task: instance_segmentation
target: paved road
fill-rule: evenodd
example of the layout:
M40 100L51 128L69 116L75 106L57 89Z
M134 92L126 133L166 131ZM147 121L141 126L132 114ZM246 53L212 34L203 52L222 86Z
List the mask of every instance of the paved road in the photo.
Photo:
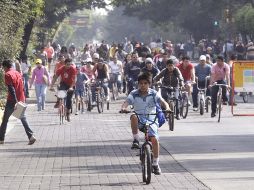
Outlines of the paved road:
M18 190L26 190L79 189L168 189L210 189L201 182L173 158L169 152L172 151L162 144L160 161L162 169L163 175L159 176L152 176L152 183L149 185L143 185L141 177L141 169L139 163L139 158L136 151L130 149L132 139L128 115L116 114L120 104L111 104L111 109L102 114L98 114L95 110L90 113L81 114L77 116L72 116L72 123L67 123L62 126L58 125L58 119L55 108L53 110L53 104L47 104L46 111L36 112L36 105L29 105L27 112L28 119L34 131L38 140L33 146L28 146L25 133L20 123L16 125L8 134L6 138L6 144L0 147L1 154L0 161L0 177L1 189ZM164 127L162 140L166 146L172 136Z

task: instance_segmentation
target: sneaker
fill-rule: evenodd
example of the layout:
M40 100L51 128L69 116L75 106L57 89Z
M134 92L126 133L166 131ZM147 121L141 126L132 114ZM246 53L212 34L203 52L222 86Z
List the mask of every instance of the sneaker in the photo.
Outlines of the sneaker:
M133 141L131 149L138 149L139 147L139 141L135 139L133 140L135 141Z
M212 118L216 116L216 114L215 113L211 113L211 116Z
M70 121L70 113L66 113L66 119L69 123Z
M78 115L78 111L76 111L75 115Z
M193 111L198 111L198 108L197 107L193 107Z
M152 166L153 168L153 173L156 175L161 175L161 170L159 165L154 165Z
M188 101L188 106L191 106L192 105L190 101Z
M35 143L36 139L34 136L31 136L31 139L30 137L28 145L31 145Z
M59 102L57 101L54 106L54 108L59 108Z
M92 102L92 106L96 106L98 104L95 102L96 101Z
M0 144L4 144L4 141L0 141Z
M227 105L227 102L225 101L223 101L223 105Z

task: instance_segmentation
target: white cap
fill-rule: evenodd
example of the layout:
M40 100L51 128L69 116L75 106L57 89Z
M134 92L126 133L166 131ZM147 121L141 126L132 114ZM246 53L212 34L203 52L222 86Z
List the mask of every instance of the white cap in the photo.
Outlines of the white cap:
M92 57L91 59L90 57L86 59L85 62L92 62Z
M154 64L153 60L151 59L153 58L148 57L147 59L146 57L145 63L150 63Z
M205 60L206 62L206 56L205 55L201 55L199 59L200 61Z
M98 53L94 53L93 56L94 59L99 59L99 54Z

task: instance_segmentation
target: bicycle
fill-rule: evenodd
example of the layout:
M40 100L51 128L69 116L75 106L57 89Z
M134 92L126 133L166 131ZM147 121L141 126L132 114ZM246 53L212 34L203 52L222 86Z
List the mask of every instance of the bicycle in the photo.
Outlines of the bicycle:
M121 111L118 113L133 113L137 116L138 120L138 121L142 126L141 130L140 128L139 130L144 133L145 139L144 137L144 142L140 148L140 155L139 153L141 163L142 173L142 178L144 183L149 184L151 181L151 175L153 172L152 166L153 160L152 144L148 135L148 131L152 124L154 124L157 118L157 116L152 120L152 121L148 119L147 118L145 123L141 122L138 116L143 115L143 116L145 115L146 117L150 115L156 115L158 114L156 113L148 114L139 114L134 111ZM166 111L162 111L165 113L170 113L172 112Z
M67 91L65 90L58 90L56 95L59 101L58 113L60 120L60 125L63 124L64 118L67 119L67 116L65 104L65 99L67 95Z
M197 84L198 96L199 107L200 115L203 115L205 111L208 112L209 110L209 105L211 105L211 98L210 96L206 96L207 88L206 89L207 85L207 82L208 78L207 76L205 82L205 86L204 88L200 88L199 86L198 77L196 77Z
M98 80L96 83L96 101L97 105L98 113L102 113L104 110L104 106L106 97L105 95L104 88L102 86L104 81L102 80ZM109 101L107 101L107 109L109 109Z
M112 86L112 88L110 89L112 93L112 98L114 101L118 99L119 97L119 90L117 86L117 79L119 75L119 73L111 73L110 75L110 79L109 83L110 82Z
M87 111L91 111L93 107L92 104L92 95L91 88L91 84L85 84L85 95L84 97Z
M179 102L180 114L183 119L186 119L188 114L189 107L189 103L188 92L184 90L180 90L179 93Z
M217 108L216 110L218 114L218 122L220 122L221 115L222 105L222 87L226 87L228 90L229 86L225 84L217 84L216 82L211 86L214 87L212 86L217 86L219 87L217 95L217 103L216 108Z
M162 88L167 89L168 97L168 99L166 100L169 105L170 109L171 110L173 111L165 115L167 122L168 120L169 129L170 131L174 131L174 118L176 114L176 104L177 98L175 97L175 93L178 88L170 86L158 86L158 88Z

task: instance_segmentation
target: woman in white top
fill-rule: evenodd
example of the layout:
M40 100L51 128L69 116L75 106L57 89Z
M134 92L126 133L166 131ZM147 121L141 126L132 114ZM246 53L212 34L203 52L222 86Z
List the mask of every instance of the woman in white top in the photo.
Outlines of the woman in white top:
M110 73L110 77L109 86L110 90L112 90L112 86L115 81L117 84L118 91L120 92L121 90L122 77L123 69L122 62L118 60L116 56L115 55L112 59L112 61L110 61L108 65L109 67Z

